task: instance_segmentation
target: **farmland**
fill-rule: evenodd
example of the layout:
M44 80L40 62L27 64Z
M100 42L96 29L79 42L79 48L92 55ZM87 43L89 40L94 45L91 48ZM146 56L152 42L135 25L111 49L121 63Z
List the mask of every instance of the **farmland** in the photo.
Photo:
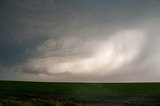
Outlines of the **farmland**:
M160 83L76 83L48 82L33 82L13 81L0 81L0 106L12 105L16 105L29 106L36 105L40 106L43 105L50 106L77 105L81 106L82 105L87 105L85 106L92 105L160 105Z

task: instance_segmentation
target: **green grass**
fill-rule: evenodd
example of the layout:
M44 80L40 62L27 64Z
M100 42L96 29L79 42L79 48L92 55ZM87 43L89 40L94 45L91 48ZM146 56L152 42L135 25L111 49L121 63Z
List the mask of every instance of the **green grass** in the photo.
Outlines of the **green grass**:
M143 105L141 104L150 105L160 105L160 83L60 83L38 82L28 82L8 81L0 81L0 105L5 104L25 105L30 106L30 105L39 103L43 105L55 105L59 106L67 104L73 105L82 104L93 104L91 105L98 104L106 104L108 103L113 104L111 103L118 104L122 104Z

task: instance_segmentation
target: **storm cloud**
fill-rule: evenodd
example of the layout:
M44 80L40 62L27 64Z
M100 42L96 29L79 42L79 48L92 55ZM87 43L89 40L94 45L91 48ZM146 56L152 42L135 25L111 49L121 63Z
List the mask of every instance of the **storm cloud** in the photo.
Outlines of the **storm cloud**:
M12 1L6 0L1 0L0 3L0 80L21 80L44 81L69 81L73 82L77 81L96 82L106 82L151 81L160 81L160 65L159 67L160 61L160 39L159 30L160 26L158 23L160 20L160 2L157 0L136 0L132 1L122 0L63 0L44 0L16 0Z

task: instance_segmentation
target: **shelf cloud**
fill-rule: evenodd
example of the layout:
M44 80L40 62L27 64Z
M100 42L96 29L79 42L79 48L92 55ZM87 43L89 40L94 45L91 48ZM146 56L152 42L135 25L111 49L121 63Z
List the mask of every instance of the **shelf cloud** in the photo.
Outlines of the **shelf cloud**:
M51 1L35 0L34 1L28 0L16 0L12 1L6 0L1 0L0 3L0 74L0 80L17 80L40 81L60 81L83 82L137 82L160 81L160 68L159 64L160 56L160 42L159 29L160 25L158 23L160 20L160 2L157 0L136 0L132 1L120 0L122 1L112 0L107 1L105 0L82 0L78 1L72 0L55 0Z

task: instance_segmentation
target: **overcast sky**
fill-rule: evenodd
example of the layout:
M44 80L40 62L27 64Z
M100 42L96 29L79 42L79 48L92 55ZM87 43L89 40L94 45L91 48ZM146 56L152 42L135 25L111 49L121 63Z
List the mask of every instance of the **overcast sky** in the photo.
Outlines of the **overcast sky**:
M16 80L39 81L61 81L84 82L136 82L160 81L160 4L160 0L0 0L0 80Z

